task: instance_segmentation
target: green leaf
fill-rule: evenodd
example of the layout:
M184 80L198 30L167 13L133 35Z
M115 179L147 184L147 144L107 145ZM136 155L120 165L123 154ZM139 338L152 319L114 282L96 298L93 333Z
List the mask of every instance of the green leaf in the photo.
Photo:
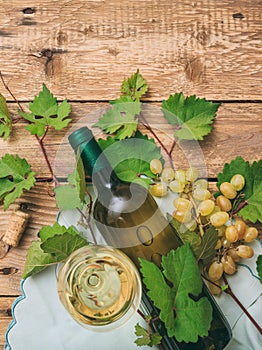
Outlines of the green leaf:
M59 105L56 98L51 93L48 89L44 83L42 90L39 95L34 98L34 101L29 103L29 109L32 113L25 113L20 110L19 113L21 116L32 123L25 128L31 132L31 134L35 134L40 137L44 134L46 126L53 126L56 130L60 130L67 126L71 119L67 117L71 111L71 107L69 103L65 100Z
M213 259L216 254L215 246L216 246L218 238L217 232L214 226L210 226L204 233L201 238L198 234L187 229L185 225L179 223L176 219L171 216L173 215L168 214L168 219L178 235L184 244L189 243L191 249L197 261L202 260L205 265L209 263Z
M153 159L158 159L162 160L160 147L156 146L154 139L149 139L146 135L142 135L140 132L136 132L135 137L119 141L109 136L106 140L99 139L98 142L115 171L117 175L121 180L131 182L138 180L143 181L145 186L149 187L149 180L141 177L142 174L150 178L155 178L155 176L150 169L150 161Z
M34 274L38 273L50 265L55 264L62 261L68 257L73 251L86 245L89 245L85 238L82 237L76 229L72 225L68 228L57 223L52 226L43 226L39 233L41 241L33 241L28 251L25 265L22 277L26 278Z
M251 166L251 170L252 178L249 180L252 180L252 193L249 195L246 190L246 186L243 190L245 194L245 198L249 204L239 211L239 215L243 217L244 220L249 220L255 224L257 220L258 221L262 222L262 160L258 161L260 162L253 162Z
M194 256L188 243L174 250L170 251L167 256L162 257L163 274L155 264L141 259L141 271L144 277L144 282L149 290L148 295L153 301L156 307L160 308L160 318L165 324L169 337L174 336L179 342L183 341L188 342L197 342L199 336L207 336L210 326L212 318L212 307L206 297L199 297L202 290L203 283L200 274L199 269ZM165 279L172 283L170 287ZM191 295L198 299L194 301Z
M58 207L62 210L68 210L78 208L82 208L84 203L86 187L85 174L83 164L80 157L77 157L78 159L77 165L73 173L68 175L68 184L63 185L59 186L54 189L57 203Z
M67 228L65 226L58 224L60 223L55 222L53 225L49 226L43 226L40 231L39 234L39 236L42 242L43 242L47 239L56 235L61 235L65 233L66 232L70 233L71 235L75 235L79 234L78 230L73 226L71 226Z
M66 184L55 188L54 191L55 191L55 195L58 208L62 210L68 210L82 207L82 203L78 195L77 188L68 184Z
M215 227L211 225L204 233L202 237L201 238L201 242L200 244L195 246L194 249L194 253L198 261L202 260L205 265L212 261L216 254L215 246L217 245L218 236L217 231Z
M147 346L145 345L152 347L152 346L160 344L162 337L159 333L157 333L149 332L140 325L137 323L135 326L135 334L138 338L135 341L136 345L139 346Z
M86 239L79 235L73 235L68 232L66 232L61 235L62 234L55 235L52 237L47 238L44 242L42 242L40 246L44 253L49 253L55 260L56 261L61 261L65 259L73 252L78 249L87 245L88 245L88 243Z
M76 168L75 168L73 173L68 175L68 182L73 186L75 186L78 194L78 196L81 202L84 201L86 190L86 180L84 166L81 158L79 154L79 149L76 157L77 161Z
M262 255L259 255L256 262L257 271L260 279L261 285L262 283Z
M21 159L18 155L15 157L9 154L7 154L0 159L0 200L4 200L4 210L6 210L15 200L21 196L24 190L28 190L34 185L35 181L35 173L31 171L30 166L25 159Z
M139 72L138 68L136 72L129 78L124 80L121 87L121 91L124 96L129 96L135 101L139 101L142 96L143 95L147 92L148 88L146 81Z
M7 107L6 101L3 95L1 93L0 96L0 137L3 137L5 141L9 137L12 127L12 119L9 111Z
M48 266L49 266L56 263L58 261L55 261L53 257L49 254L44 253L40 246L41 242L39 241L33 241L31 245L28 250L27 255L26 261L22 276L24 279L34 274L38 273L44 269Z
M174 132L174 136L180 140L203 140L203 137L207 135L211 132L215 116L220 104L216 103L209 102L205 99L198 98L194 95L185 98L182 92L174 95L170 95L168 99L162 102L162 109L165 117L169 123L175 125L176 129Z
M255 224L257 220L262 222L262 160L260 160L251 164L247 161L246 161L241 157L237 157L229 163L224 164L223 172L218 174L218 180L217 185L218 189L223 182L230 182L230 179L236 174L241 174L245 179L245 186L241 191L244 195L243 201L247 201L247 205L242 209L240 210L238 214L243 217L244 220L249 220ZM215 193L215 197L222 193L219 191ZM239 200L235 205L239 205Z
M138 123L138 116L141 111L141 103L132 101L131 98L125 99L120 99L116 101L112 104L112 107L108 109L106 113L93 125L100 128L106 133L110 133L111 134L116 133L115 137L120 140L127 138L132 136L137 129Z

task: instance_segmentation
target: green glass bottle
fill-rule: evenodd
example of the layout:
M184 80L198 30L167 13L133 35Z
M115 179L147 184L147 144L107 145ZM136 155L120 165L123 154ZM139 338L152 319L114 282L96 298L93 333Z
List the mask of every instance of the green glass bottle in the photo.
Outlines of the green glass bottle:
M92 176L92 181L97 191L97 196L93 210L93 218L98 229L104 238L107 244L124 251L139 268L139 257L148 260L160 265L162 255L166 255L171 249L175 249L182 244L171 225L167 221L154 199L146 188L136 183L130 183L122 181L118 178L94 137L91 131L87 127L83 127L73 132L69 137L69 142L76 153L80 154L87 175ZM213 308L214 312L212 326L215 326L216 335L211 329L208 337L201 338L198 343L192 344L187 344L177 343L174 338L169 338L165 335L165 331L162 322L155 322L156 330L160 331L164 336L163 338L162 349L196 349L207 350L216 349L223 349L228 342L231 336L229 327L221 312L217 307ZM155 315L158 311L144 292L144 304L149 311ZM213 305L214 303L212 296L206 291L205 292Z

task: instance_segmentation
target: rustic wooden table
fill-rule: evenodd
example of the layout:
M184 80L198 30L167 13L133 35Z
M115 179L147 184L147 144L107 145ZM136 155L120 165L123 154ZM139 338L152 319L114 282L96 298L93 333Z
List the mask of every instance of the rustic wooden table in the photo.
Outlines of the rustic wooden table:
M173 93L183 91L185 95L195 94L209 100L222 102L217 115L213 132L200 144L206 161L209 178L214 180L217 173L222 170L223 164L239 155L251 162L262 158L261 59L261 2L257 0L231 1L201 0L178 0L174 1L160 0L107 0L39 0L11 0L1 2L2 14L0 20L0 69L6 83L16 98L26 110L28 103L40 91L43 81L59 100L66 98L72 103L72 117L74 123L91 111L107 104L109 100L119 97L120 85L124 77L130 76L138 68L151 87L143 102L150 104L156 104ZM53 184L42 180L15 203L27 203L31 218L18 248L13 248L0 263L0 346L5 345L4 335L8 324L11 320L11 305L20 293L19 285L28 247L43 225L53 224L58 210L50 194ZM29 161L38 178L48 179L50 175L36 140L24 128L25 122L18 120L14 125L9 141L0 140L0 157L7 153L17 154ZM50 131L44 142L52 164L66 130ZM17 105L1 83L0 91L6 98L13 118L18 118ZM0 236L5 232L10 214L14 206L5 211L0 206ZM10 267L16 268L17 272L9 275Z

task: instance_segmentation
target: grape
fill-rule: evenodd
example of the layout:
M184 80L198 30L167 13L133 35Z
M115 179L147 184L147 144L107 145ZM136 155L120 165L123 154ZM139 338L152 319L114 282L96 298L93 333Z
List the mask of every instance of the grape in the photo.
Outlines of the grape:
M212 200L208 199L209 200L205 200L200 203L198 207L198 211L202 216L206 216L212 213L213 209L214 211L215 204Z
M197 179L199 180L195 181L193 185L194 189L199 188L203 189L207 189L208 188L208 184L207 180L203 179Z
M206 216L207 221L210 221L210 218L213 214L221 211L220 207L215 205L213 210L210 214Z
M180 193L183 192L185 185L185 183L182 183L177 180L174 180L170 182L169 186L172 191L176 193Z
M183 223L187 223L191 221L192 219L191 213L188 211L183 211L177 210L173 212L173 216L178 222Z
M187 223L185 223L185 227L186 226L188 230L192 231L196 230L197 226L197 222L193 219L191 220Z
M229 241L224 237L222 240L222 246L225 248L229 248L231 246L231 242Z
M221 260L223 267L225 273L231 275L235 273L236 272L236 268L235 263L231 256L226 255L224 256L223 256Z
M198 177L198 169L193 167L191 167L187 169L185 175L187 181L194 182Z
M173 169L170 167L165 167L162 172L161 177L162 180L167 183L171 182L174 178L175 177L175 173Z
M177 170L175 173L175 179L181 183L185 183L186 181L186 174L184 170Z
M222 211L226 211L227 212L231 210L232 209L232 205L229 199L222 195L221 195L217 197L216 200L217 205L219 206Z
M239 262L241 258L239 256L237 253L235 248L232 248L228 250L228 255L230 255L232 259L236 262Z
M150 189L151 194L154 196L158 197L162 197L166 195L167 194L167 190L168 190L166 185L162 183L158 183L153 185L152 185Z
M193 206L192 207L192 203L189 200L184 198L179 197L174 199L173 203L176 208L177 209L181 211L191 210Z
M223 182L220 186L220 190L225 197L229 199L234 199L236 197L237 193L235 189L231 183L227 182Z
M218 239L217 243L215 247L215 250L219 250L222 246L222 242L221 239Z
M208 275L211 281L215 281L219 280L222 276L224 270L223 267L222 263L217 261L213 261L215 262L212 262L208 270Z
M198 188L194 189L192 194L194 198L195 199L201 201L203 201L209 199L211 197L211 193L206 189L201 188Z
M253 257L254 253L254 252L253 248L246 245L239 245L236 249L236 251L238 255L240 258L244 258L244 259Z
M234 225L235 226L238 233L238 238L239 240L243 239L246 229L246 225L244 221L240 219L237 219Z
M223 237L225 234L226 227L227 226L223 225L219 227L217 227L218 237Z
M257 238L258 234L258 230L254 227L247 227L243 237L245 242L251 242L255 240Z
M210 282L208 282L208 287L212 295L219 296L222 292L222 288L220 287L222 284L222 279L217 280L219 281L215 281L216 285Z
M234 175L231 179L230 182L232 184L236 191L238 191L242 190L245 185L245 180L243 176L239 174Z
M227 222L229 218L229 214L227 212L221 211L222 212L218 212L211 215L210 220L211 224L216 227L218 227L222 226Z
M158 159L152 159L150 163L150 169L153 174L161 174L162 170L162 164L160 160Z
M235 242L237 241L239 236L236 228L234 225L231 225L227 227L225 231L225 235L226 239L230 242Z

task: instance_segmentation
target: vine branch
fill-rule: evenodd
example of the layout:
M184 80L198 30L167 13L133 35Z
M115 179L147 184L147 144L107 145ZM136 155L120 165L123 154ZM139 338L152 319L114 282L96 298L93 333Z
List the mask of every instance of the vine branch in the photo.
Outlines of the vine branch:
M59 183L55 175L50 162L45 148L43 142L46 135L48 131L48 127L46 127L44 135L41 138L37 135L35 135L35 139L36 138L41 150L50 173L53 181L58 185ZM3 84L5 88L9 93L12 97L22 112L24 112L23 106L21 104L16 98L6 83L4 79L1 70L0 72L0 77Z
M253 324L262 335L262 329L256 321L247 310L234 293L231 288L225 275L223 275L223 279L227 287L228 288L223 289L221 287L221 286L216 283L213 281L212 281L203 274L200 275L207 281L215 286L219 288L221 288L223 292L224 292L232 297L233 299L238 305L246 315Z

